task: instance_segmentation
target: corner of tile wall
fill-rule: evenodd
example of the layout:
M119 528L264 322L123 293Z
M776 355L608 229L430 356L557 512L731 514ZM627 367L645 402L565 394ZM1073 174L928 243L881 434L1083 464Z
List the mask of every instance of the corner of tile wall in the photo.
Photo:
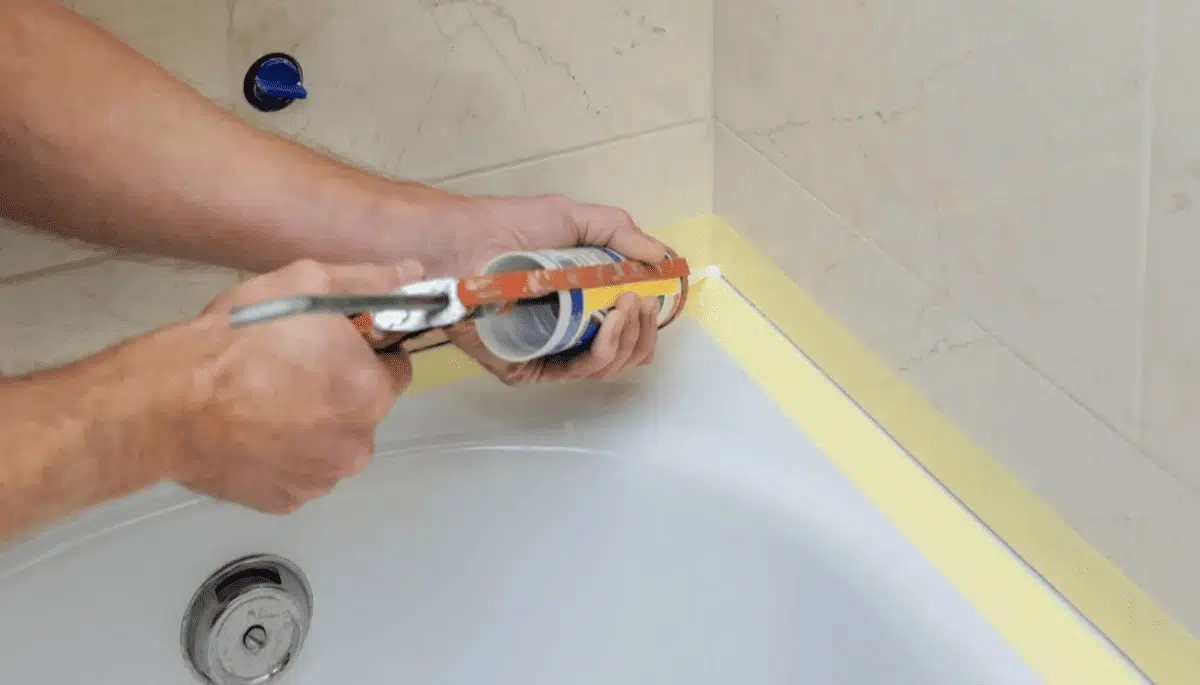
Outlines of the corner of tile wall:
M1200 60L1200 44L1194 32L1200 23L1200 4L1189 0L1159 0L1155 35L1156 67L1152 105L1154 112L1149 191L1145 286L1145 334L1143 352L1142 422L1139 439L1157 458L1200 490L1200 306L1196 305L1200 292L1200 100L1196 88L1196 65Z
M1054 509L1088 541L1192 631L1200 634L1200 598L1193 590L1194 579L1200 575L1200 547L1188 543L1200 518L1200 495L1164 471L1115 430L1099 420L986 331L949 300L849 226L759 152L720 123L715 136L715 212L764 252L945 414Z

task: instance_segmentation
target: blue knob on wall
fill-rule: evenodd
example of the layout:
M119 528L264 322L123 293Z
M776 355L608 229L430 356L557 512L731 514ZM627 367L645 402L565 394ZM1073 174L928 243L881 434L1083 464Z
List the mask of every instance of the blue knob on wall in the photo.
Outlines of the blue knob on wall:
M307 91L303 84L303 74L299 64L292 56L282 53L272 53L257 59L247 72L244 81L244 94L248 102L258 110L268 112L278 111L290 105L294 100L307 98Z

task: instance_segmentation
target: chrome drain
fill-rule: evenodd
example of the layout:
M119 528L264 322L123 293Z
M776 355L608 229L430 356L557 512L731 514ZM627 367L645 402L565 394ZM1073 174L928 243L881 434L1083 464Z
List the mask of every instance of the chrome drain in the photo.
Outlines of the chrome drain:
M302 646L310 624L312 612L311 588L298 566L283 558L272 555L255 555L236 560L212 574L195 593L184 615L181 633L181 644L186 663L200 679L213 685L260 685L278 680L291 665Z

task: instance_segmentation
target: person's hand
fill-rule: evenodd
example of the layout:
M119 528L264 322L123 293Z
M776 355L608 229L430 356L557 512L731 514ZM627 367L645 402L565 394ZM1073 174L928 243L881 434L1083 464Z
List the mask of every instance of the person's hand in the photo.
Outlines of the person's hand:
M588 246L605 246L630 259L653 263L666 258L667 247L639 229L627 212L617 208L577 203L560 195L529 197L491 197L466 199L455 204L455 257L443 269L457 277L476 275L490 259L504 252ZM619 299L614 310L607 315L593 343L584 352L570 352L524 363L509 363L490 354L480 340L473 323L460 324L449 331L450 340L507 384L567 379L607 379L652 360L657 340L657 301L651 297L641 301L630 293Z
M284 296L341 292L387 292L421 277L422 267L414 262L397 266L330 266L300 262L248 281L217 297L190 326L190 336L199 341L195 389L178 423L180 447L168 467L170 477L191 489L267 512L283 514L331 490L339 480L360 472L373 456L375 428L411 381L411 366L405 354L376 355L345 316L323 314L296 316L234 329L228 325L228 313L234 307Z

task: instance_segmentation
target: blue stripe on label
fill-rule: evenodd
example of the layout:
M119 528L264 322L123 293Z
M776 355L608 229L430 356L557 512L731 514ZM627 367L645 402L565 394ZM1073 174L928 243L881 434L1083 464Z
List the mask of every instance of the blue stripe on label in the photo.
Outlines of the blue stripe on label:
M590 344L595 338L600 329L601 321L594 317L590 317L588 321L585 329L579 340L577 347L582 347Z
M585 325L583 318L583 294L581 290L570 290L571 308L568 325L563 339L556 346L553 351L558 352L585 347L594 340L600 329L601 321L590 315ZM621 255L606 247L598 248L616 263L626 261Z
M623 262L624 258L620 255L614 251L606 247L602 247L598 249L600 249L612 258L616 262Z
M583 318L583 295L582 290L570 290L570 308L568 325L563 338L553 349L556 353L576 346Z

